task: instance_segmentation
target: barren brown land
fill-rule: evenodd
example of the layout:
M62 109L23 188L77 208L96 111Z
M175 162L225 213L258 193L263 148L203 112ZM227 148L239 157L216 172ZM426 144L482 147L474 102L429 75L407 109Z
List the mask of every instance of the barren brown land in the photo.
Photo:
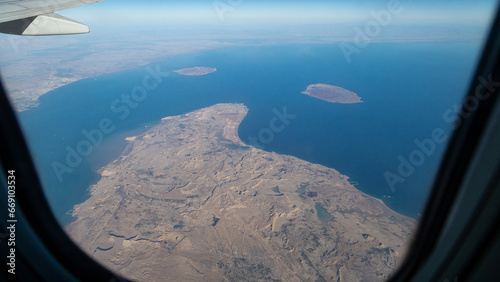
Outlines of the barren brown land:
M246 145L238 138L237 129L248 110L243 104L218 104L187 114L164 118L160 123L139 136L127 139L130 143L120 157L99 170L103 178L90 189L91 198L73 208L74 221L66 227L69 234L87 253L108 267L130 278L142 281L373 281L386 279L400 264L416 224L414 220L392 211L379 200L362 193L350 184L347 177L333 169L285 155L263 151Z
M190 68L186 68L179 70L172 71L182 75L191 76L199 76L211 73L216 71L216 68L204 67L194 67Z
M362 102L360 97L355 93L347 90L341 87L325 84L319 83L317 84L312 84L307 87L306 91L300 93L302 93L328 102L335 103L358 103Z

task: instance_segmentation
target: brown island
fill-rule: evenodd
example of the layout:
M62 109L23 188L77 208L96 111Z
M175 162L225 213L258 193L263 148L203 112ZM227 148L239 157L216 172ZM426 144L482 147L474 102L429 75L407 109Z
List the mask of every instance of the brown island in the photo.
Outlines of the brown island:
M73 215L76 219L65 228L72 238L91 256L110 268L131 279L142 281L378 281L387 279L401 263L416 225L415 220L394 212L379 200L361 192L348 182L348 178L335 170L290 156L264 151L244 144L237 135L238 126L249 110L242 104L218 104L213 106L178 116L164 118L160 123L138 136L127 138L130 143L121 156L98 171L102 176L99 182L90 188L90 198L74 207Z
M334 103L342 103L347 104L354 103L358 103L362 102L360 97L355 93L340 87L327 84L317 83L319 84L312 84L308 86L306 90L301 93L329 102Z
M186 68L179 70L174 70L172 71L182 75L191 76L199 76L211 73L216 71L216 68L204 67L194 67L190 68Z

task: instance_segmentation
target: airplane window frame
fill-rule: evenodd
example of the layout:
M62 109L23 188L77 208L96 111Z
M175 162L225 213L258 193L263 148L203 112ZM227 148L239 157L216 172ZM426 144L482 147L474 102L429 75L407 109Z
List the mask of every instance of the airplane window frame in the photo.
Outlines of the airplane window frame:
M16 170L18 207L20 231L29 232L23 240L34 240L30 247L19 246L19 263L26 263L27 267L18 269L30 271L17 277L46 280L57 275L50 271L59 271L61 277L70 277L76 280L117 281L128 281L97 263L72 242L54 217L46 200L35 168L15 114L2 85L0 85L0 130L3 134L0 140L0 168ZM424 264L435 252L440 236L445 232L444 228L449 220L458 220L452 218L452 211L468 172L474 169L473 161L481 150L481 143L491 124L491 119L500 105L497 91L487 99L481 101L479 107L467 118L462 119L449 144L427 204L414 241L411 245L405 261L395 273L391 281L410 281L416 277ZM482 57L474 77L493 75L498 78L500 74L500 23L499 10L497 10L488 41L483 50ZM475 90L479 83L474 79L464 100L478 95ZM472 277L475 268L471 266L462 270L458 277ZM29 254L42 254L48 260L44 263L37 262L38 258ZM445 269L439 269L429 277L437 278ZM5 175L1 175L2 181L1 187L5 191ZM481 193L490 193L494 186L489 186ZM498 238L490 238L483 243L487 245ZM492 226L494 233L498 228L498 220ZM2 223L2 232L5 232L5 219ZM498 209L491 214L498 216ZM58 264L49 269L51 263ZM447 268L445 260L442 267ZM1 275L7 275L4 270Z
M415 240L411 245L406 260L393 277L391 281L409 281L418 274L420 268L436 254L436 247L441 237L446 231L453 232L453 227L462 219L454 217L453 210L460 192L468 187L461 187L467 181L466 176L479 165L473 162L486 144L480 144L491 129L495 112L500 106L497 89L486 99L479 99L486 91L485 87L480 87L481 83L475 78L482 77L493 77L492 81L500 81L500 8L498 6L492 23L488 38L482 52L481 59L474 73L473 80L463 100L463 106L468 99L478 99L479 103L478 107L467 116L461 116L457 122L459 125L455 131L449 144L436 178L416 234ZM441 269L434 269L436 277L447 268L453 254L446 253L448 261L442 261ZM484 189L478 192L483 196L495 187L483 187ZM473 274L462 270L460 277L468 277ZM491 176L491 182L495 183L495 173ZM457 275L448 278L451 282ZM468 234L459 234L466 238ZM468 112L464 106L462 111ZM489 240L498 240L496 237Z
M80 280L87 281L130 281L115 274L91 258L75 245L58 223L50 208L45 196L36 170L15 113L7 97L3 83L0 83L0 130L3 134L0 140L0 164L3 169L14 170L16 179L16 197L17 205L15 214L16 220L17 243L15 247L17 254L16 272L14 279L20 281L52 281L56 278L60 281L76 281ZM6 267L8 262L6 254L8 250L6 245L2 244L1 248L2 252L2 276L11 281L13 277L6 277L8 273ZM1 233L9 235L6 224L7 213L2 212ZM3 171L1 177L0 188L7 194L7 182ZM2 200L1 207L8 202Z

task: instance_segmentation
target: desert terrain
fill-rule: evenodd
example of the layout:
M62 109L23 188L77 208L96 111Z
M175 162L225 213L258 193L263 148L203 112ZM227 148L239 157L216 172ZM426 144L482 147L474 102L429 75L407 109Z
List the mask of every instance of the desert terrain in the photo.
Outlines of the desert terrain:
M243 104L219 104L183 115L164 118L160 123L140 135L127 138L129 145L119 158L100 169L101 180L90 188L90 198L73 209L74 221L66 227L69 234L88 254L106 266L128 278L141 281L374 281L387 279L401 262L416 224L415 220L394 212L377 199L363 193L350 184L348 177L333 169L285 155L265 151L245 145L238 136L238 127L248 110Z

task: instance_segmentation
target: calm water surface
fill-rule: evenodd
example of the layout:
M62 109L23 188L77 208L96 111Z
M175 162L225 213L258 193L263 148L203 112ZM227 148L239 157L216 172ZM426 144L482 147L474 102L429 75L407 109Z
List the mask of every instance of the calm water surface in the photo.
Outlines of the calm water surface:
M395 210L412 217L421 212L444 148L440 143L403 182L397 182L392 191L383 174L388 171L396 174L401 157L405 159L418 148L414 141L431 138L433 129L440 128L449 133L451 125L443 119L443 114L460 100L469 81L479 47L476 43L441 43L373 43L347 63L337 45L322 45L255 47L216 50L179 58L130 71L79 81L55 90L41 97L39 107L21 113L20 117L29 139L50 202L59 220L64 224L71 221L68 211L88 197L88 187L100 179L96 170L120 155L126 144L125 137L135 135L155 124L163 117L181 114L222 102L244 103L250 110L239 128L240 137L245 143L262 146L264 150L290 155L333 168L350 177L360 190L382 199ZM333 84L357 93L364 102L356 104L332 104L301 94L310 83ZM170 71L193 66L217 67L217 72L197 77L182 76ZM276 116L285 113L290 117L284 129L269 135L270 121ZM161 70L162 76L147 81L153 89L141 94L137 88L153 70ZM61 182L54 170L55 161L71 170L60 173ZM133 91L141 101L137 103L126 99ZM70 152L79 150L89 153L80 159ZM95 130L108 130L100 136Z

